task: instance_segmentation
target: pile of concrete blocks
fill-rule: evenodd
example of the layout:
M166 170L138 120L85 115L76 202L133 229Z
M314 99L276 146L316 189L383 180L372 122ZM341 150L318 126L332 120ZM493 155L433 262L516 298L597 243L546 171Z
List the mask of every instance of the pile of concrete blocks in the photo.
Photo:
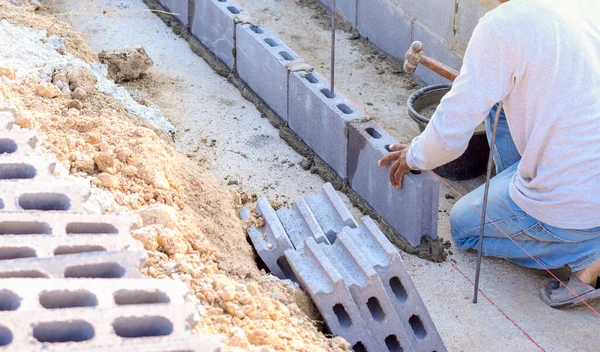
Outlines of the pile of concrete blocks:
M142 279L140 271L145 262L146 255L142 244L129 235L129 231L136 222L135 216L123 213L101 214L86 211L84 204L91 192L89 183L65 181L55 176L57 162L54 156L40 149L34 129L18 129L11 111L0 111L0 244L0 349L8 351L58 351L77 350L96 351L105 350L128 351L220 351L220 338L192 334L191 329L195 325L196 305L187 296L188 289L183 283L167 280Z
M437 221L440 183L430 171L405 175L402 189L393 188L388 181L389 167L379 168L376 162L389 151L385 147L397 143L388 133L375 123L336 89L332 93L330 82L308 65L289 47L273 33L254 19L235 0L194 0L193 7L179 12L190 14L190 32L195 37L233 72L279 118L281 123L294 133L343 180L348 180L351 188L402 236L413 247L419 246L424 238L437 239ZM345 0L336 2L341 14L349 16L352 23L360 22L360 0ZM172 9L171 0L158 0L165 8ZM394 47L411 44L408 38L405 43L394 43ZM410 38L411 26L402 29ZM384 0L373 0L376 8ZM183 1L177 6L185 6L189 2ZM327 5L330 0L322 0ZM394 38L403 36L394 34Z
M365 217L358 223L330 184L324 184L322 193L298 198L292 208L282 208L275 211L264 197L258 200L257 212L263 216L264 224L261 230L254 225L248 232L260 257L275 276L297 282L312 298L332 333L348 340L356 352L367 351L442 351L446 350L437 330L397 250L384 235L370 217ZM242 219L249 216L248 212L243 212Z

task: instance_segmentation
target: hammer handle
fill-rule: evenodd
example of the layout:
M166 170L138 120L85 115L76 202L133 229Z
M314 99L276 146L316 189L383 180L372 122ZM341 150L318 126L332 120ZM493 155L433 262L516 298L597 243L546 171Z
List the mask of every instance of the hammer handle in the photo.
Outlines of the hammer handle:
M445 64L441 62L431 58L424 55L421 58L420 64L428 68L443 77L453 82L459 75L458 71Z

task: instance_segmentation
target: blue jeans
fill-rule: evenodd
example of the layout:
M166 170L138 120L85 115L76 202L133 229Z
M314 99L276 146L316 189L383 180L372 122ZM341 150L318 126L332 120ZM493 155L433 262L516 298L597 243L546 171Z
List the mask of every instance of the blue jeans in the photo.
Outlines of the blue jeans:
M553 269L568 265L574 271L578 271L600 260L600 228L585 230L572 230L553 227L528 215L513 202L509 194L509 187L516 172L521 158L512 140L504 112L501 112L494 151L494 160L498 174L491 180L487 211L487 218L484 230L483 255L503 258L514 263L531 268L543 269L540 265L525 253L526 250L548 269ZM484 191L483 185L458 201L453 208L450 217L452 235L458 248L463 250L479 248L479 234ZM497 105L490 113L486 121L486 129L490 141L491 129L496 111ZM520 245L522 249L507 237L509 236Z

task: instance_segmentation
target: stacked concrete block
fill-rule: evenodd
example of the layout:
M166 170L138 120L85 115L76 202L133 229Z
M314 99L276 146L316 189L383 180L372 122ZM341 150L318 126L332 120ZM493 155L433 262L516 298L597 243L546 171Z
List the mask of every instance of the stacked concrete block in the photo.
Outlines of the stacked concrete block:
M284 262L285 259L284 254L287 249L293 248L289 238L282 225L275 211L266 199L262 197L258 199L257 208L257 212L264 217L264 227L260 231L256 226L252 226L249 230L249 235L254 246L258 254L274 276L283 279L290 275L287 271L287 263Z
M318 194L308 195L305 198L306 202L315 216L323 232L328 239L330 243L334 243L336 239L336 235L345 227L357 227L358 225L351 213L330 183L325 183L322 188L322 192Z
M354 27L356 27L357 15L357 0L335 0L336 8L336 12L340 15ZM319 0L319 2L328 8L332 10L332 0Z
M454 40L459 53L465 51L474 30L480 19L488 12L500 4L498 0L483 1L481 0L458 0L457 5Z
M289 127L342 178L347 178L347 169L346 165L347 159L348 130L347 125L350 121L362 119L366 116L354 106L336 90L335 95L332 97L330 84L321 76L314 72L310 74L303 72L294 72L290 74L289 95Z
M413 39L412 32L413 19L400 8L400 6L391 0L358 0L358 5L357 26L359 33L385 52L401 60L404 60L404 56ZM435 11L431 8L430 11Z
M238 24L236 30L236 64L239 77L284 121L288 121L288 66L301 61L300 57L280 40L264 26L256 26L249 24Z
M384 287L400 322L411 344L416 351L446 351L445 347L429 314L407 270L402 258L396 249L379 229L370 217L364 217L359 228L354 229L346 228L343 234L339 235L341 242L351 241L360 249L362 255L370 267L374 268Z
M164 8L173 13L176 18L186 27L189 23L189 15L188 0L158 0L159 2Z
M372 121L360 123L354 123L350 125L348 163L350 186L412 245L416 247L421 243L421 239L426 236L432 239L437 239L437 221L439 202L439 181L432 173L427 171L414 173L408 173L403 176L401 190L392 186L389 180L389 173L390 167L379 168L376 162L389 153L388 147L396 142L388 133Z
M325 234L318 221L305 199L299 196L296 200L292 208L281 208L277 211L277 215L281 222L292 244L295 249L301 249L304 245L305 241L310 237L314 238L317 243L331 244L329 240Z
M373 337L367 327L342 275L337 270L323 245L319 245L313 238L308 238L302 249L297 251L289 249L284 253L295 275L299 280L301 284L309 294L323 317L332 333L344 337L353 347L356 352L361 347L366 351L379 351L378 345L374 343Z
M85 208L84 203L88 198L90 194L89 182L85 181L66 181L58 180L49 184L42 182L32 182L29 180L15 180L0 193L0 209L7 211L36 210L47 211L62 211L83 212Z
M236 24L235 24L237 16L246 12L233 0L195 0L194 19L191 28L192 34L222 61L230 68L233 69L235 64L235 57L234 52L235 48Z

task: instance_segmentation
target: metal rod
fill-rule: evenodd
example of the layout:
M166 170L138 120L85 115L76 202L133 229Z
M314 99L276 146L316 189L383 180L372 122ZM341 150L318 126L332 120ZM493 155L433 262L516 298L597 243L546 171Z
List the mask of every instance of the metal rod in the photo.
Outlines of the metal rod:
M480 228L479 245L476 270L474 294L473 303L476 304L478 299L479 284L483 245L484 235L484 229L486 218L487 207L490 183L491 179L491 171L493 159L493 155L496 138L498 122L499 120L500 114L503 108L503 102L501 102L498 107L496 113L493 124L489 155L488 160L484 195Z
M335 48L336 26L336 1L332 0L332 23L331 58L331 88L330 92L332 98L335 97Z

